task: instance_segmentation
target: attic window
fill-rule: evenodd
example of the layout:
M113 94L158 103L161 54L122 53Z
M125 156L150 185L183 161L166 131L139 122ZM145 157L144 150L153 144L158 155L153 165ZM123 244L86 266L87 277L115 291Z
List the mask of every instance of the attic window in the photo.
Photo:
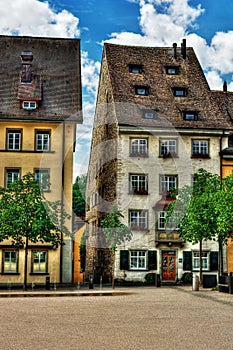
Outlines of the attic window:
M37 107L37 105L36 101L23 101L22 108L23 106L23 109L29 110L36 109Z
M198 119L198 115L197 111L184 111L182 112L183 116L183 119L186 120L190 121L194 121Z
M166 74L171 75L178 75L179 73L179 67L177 66L165 66Z
M173 95L176 97L186 97L187 95L187 88L183 88L175 87L176 88L172 88L173 91Z
M145 96L147 96L149 93L149 88L146 86L135 86L135 91L136 95Z
M137 74L141 74L142 72L142 65L138 64L130 64L128 66L129 68L129 72L132 73Z
M155 119L155 112L150 110L147 110L143 112L143 117L146 119Z

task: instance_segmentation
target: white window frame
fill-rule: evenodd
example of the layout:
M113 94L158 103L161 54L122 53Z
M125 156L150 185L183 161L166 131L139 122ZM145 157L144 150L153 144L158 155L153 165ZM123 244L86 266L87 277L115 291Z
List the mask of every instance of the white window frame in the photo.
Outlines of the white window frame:
M203 251L202 254L202 270L205 271L209 270L210 268L210 252L208 251ZM199 271L200 267L200 252L198 251L193 251L192 254L192 262L193 270L195 271Z
M30 110L36 109L37 108L37 104L36 101L23 101L23 109Z
M50 180L50 174L49 169L35 169L35 179L39 182L37 183L41 184L43 192L44 191L49 191L50 187L49 178ZM46 179L44 181L43 176L44 175L46 175Z
M165 220L167 213L166 211L159 211L158 214L158 230L166 230L173 231L178 230L179 227L176 226L173 221L172 218L168 218L170 219L166 222ZM174 212L173 215L178 215L178 212Z
M15 169L13 168L7 168L6 171L6 188L8 188L10 184L14 182L14 181L19 179L20 177L20 169L16 168Z
M129 250L130 256L129 258L130 262L130 269L133 270L146 270L147 266L147 251L139 250L131 250L130 252Z
M134 193L136 194L141 191L142 191L141 195L142 194L143 194L143 191L147 193L144 193L144 194L148 194L148 175L142 174L130 174L130 193Z
M148 155L148 139L144 138L133 138L135 139L130 139L130 154L131 156Z
M31 264L32 268L32 273L36 274L40 274L47 273L48 267L48 251L46 250L33 250L32 253L32 260ZM39 267L35 268L35 263L36 265L35 258L35 254L39 255L38 256L38 263L37 261L38 266ZM42 257L43 254L45 256L45 260L41 261ZM44 265L44 269L43 267Z
M200 155L209 155L209 142L208 140L200 139L195 139L193 140L192 141L192 155L194 155L194 156L199 154Z
M166 192L168 192L172 189L177 189L178 177L177 175L160 175L160 191L161 193Z
M22 133L21 130L17 130L9 129L7 131L7 150L14 151L20 151L21 149L21 137Z
M177 154L177 139L160 139L160 155L163 156L169 154Z
M133 230L146 230L148 227L148 213L147 211L139 210L130 210L129 214L130 222L130 228Z
M50 149L50 132L47 130L37 130L36 133L36 151L49 151Z

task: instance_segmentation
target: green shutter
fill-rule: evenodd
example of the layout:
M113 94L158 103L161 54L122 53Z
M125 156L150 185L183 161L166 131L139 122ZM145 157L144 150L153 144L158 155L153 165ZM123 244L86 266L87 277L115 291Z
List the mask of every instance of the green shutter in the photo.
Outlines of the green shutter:
M192 271L192 252L190 251L183 251L183 270L186 271Z
M129 266L129 254L128 250L121 250L120 253L120 269L123 270L128 270Z
M150 250L152 251L148 251L148 270L156 270L157 268L157 251L155 250Z
M213 251L211 252L210 253L210 270L213 271L217 271L218 269L218 251Z

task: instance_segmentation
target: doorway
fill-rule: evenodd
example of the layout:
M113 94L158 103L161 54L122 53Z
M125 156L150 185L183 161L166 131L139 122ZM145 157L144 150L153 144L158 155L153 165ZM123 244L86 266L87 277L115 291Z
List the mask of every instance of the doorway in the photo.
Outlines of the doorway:
M169 250L165 251L162 251L162 279L163 281L174 282L176 281L176 251L174 250Z

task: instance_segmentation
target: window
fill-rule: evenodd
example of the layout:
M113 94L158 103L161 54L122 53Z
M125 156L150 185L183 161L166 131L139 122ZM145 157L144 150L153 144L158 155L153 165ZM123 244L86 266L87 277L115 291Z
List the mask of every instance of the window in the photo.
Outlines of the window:
M200 252L193 252L193 270L199 270L200 266ZM209 268L209 252L202 252L202 269L204 270L208 270Z
M165 218L167 214L165 211L162 211L158 212L158 230L177 230L178 228L173 219L171 218L170 217L168 221L165 220ZM178 215L178 213L174 213L174 215Z
M130 142L130 155L133 156L147 156L148 151L147 144L147 139L131 139Z
M7 131L7 150L14 151L20 151L21 149L21 130L17 130L9 129Z
M175 139L160 139L160 156L172 155L176 155L177 153L177 140Z
M47 258L48 252L46 251L32 251L32 273L47 273Z
M29 109L27 110L36 109L37 106L36 101L23 101L23 109Z
M129 64L129 72L132 73L137 74L141 74L142 72L142 65L138 64Z
M6 169L6 188L8 188L10 184L14 182L15 180L19 179L20 175L20 170L18 169Z
M186 120L193 121L197 120L197 112L195 111L184 111L183 114L183 119Z
M201 157L209 156L209 144L208 140L192 140L192 156Z
M134 210L130 211L130 228L133 230L143 230L147 229L148 226L147 221L147 211L137 210Z
M187 89L185 88L173 88L173 95L176 97L186 97L187 95Z
M155 119L155 112L153 111L144 111L143 115L145 119Z
M2 269L3 273L17 273L18 271L18 252L13 250L3 250L3 264Z
M146 251L130 251L130 269L142 269L142 270L146 269L147 255Z
M149 88L145 86L135 86L135 91L136 95L147 96L149 93Z
M160 192L168 192L172 189L177 189L177 179L178 181L177 175L160 175Z
M36 151L49 151L50 149L50 131L46 130L37 130L36 133L36 138L35 143L36 147Z
M143 194L147 195L148 193L148 180L147 182L148 176L146 175L130 175L130 193L136 194L140 194L143 195Z
M179 73L179 67L177 66L167 66L165 67L166 73L166 74L171 75L178 75Z
M42 188L44 191L48 191L50 186L49 181L49 170L47 169L35 169L35 179L40 183Z

